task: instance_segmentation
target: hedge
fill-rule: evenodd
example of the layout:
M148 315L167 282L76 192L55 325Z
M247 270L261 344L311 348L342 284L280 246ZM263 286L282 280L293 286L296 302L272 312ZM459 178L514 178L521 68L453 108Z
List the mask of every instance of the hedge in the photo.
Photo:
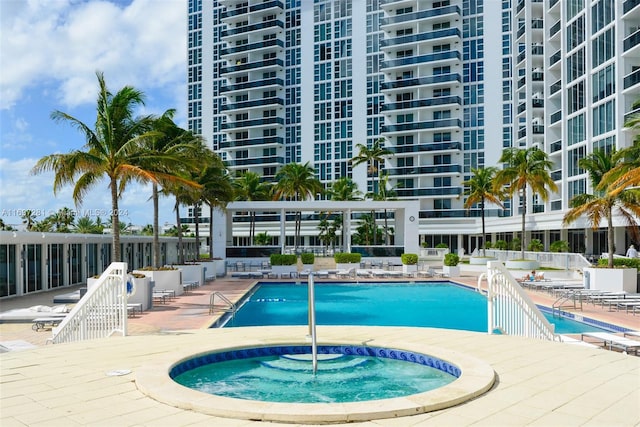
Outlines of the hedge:
M362 255L359 253L335 253L334 258L335 262L340 264L345 263L360 263Z
M401 260L403 265L416 265L418 261L418 256L417 254L409 253L405 253L401 255Z
M293 265L297 264L297 256L294 254L270 254L270 262L272 266L277 265Z

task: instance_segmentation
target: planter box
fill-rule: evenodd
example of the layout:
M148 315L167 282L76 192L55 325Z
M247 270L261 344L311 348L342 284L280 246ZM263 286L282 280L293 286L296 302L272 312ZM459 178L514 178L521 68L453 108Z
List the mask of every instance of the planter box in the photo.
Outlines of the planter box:
M612 269L606 268L584 268L583 281L585 288L606 291L612 291L616 292L623 291L630 293L637 293L637 269L633 268L616 268Z
M143 278L134 278L135 294L128 298L128 303L138 303L142 304L142 310L147 310L151 308L153 299L152 294L151 280L148 276Z
M475 257L471 256L469 260L470 265L485 265L486 267L487 262L491 261L495 261L498 259L494 257Z
M443 266L443 274L448 276L449 277L459 277L460 275L460 267L458 266L445 266L447 265Z
M184 265L173 265L181 270L182 274L182 282L198 282L198 286L202 286L204 283L204 268L202 264L186 264Z
M278 277L282 277L284 274L284 276L291 275L291 273L297 273L297 264L293 264L295 265L276 265L271 267L272 273L278 275Z
M403 274L407 275L408 274L414 274L414 276L417 272L417 268L418 268L417 264L411 265L404 265L403 263Z
M183 289L180 270L135 270L134 272L142 274L150 278L153 283L152 288L156 290L173 290L176 296L183 294Z
M507 260L505 265L507 269L512 269L517 270L517 269L530 271L536 269L540 267L538 261L534 260Z

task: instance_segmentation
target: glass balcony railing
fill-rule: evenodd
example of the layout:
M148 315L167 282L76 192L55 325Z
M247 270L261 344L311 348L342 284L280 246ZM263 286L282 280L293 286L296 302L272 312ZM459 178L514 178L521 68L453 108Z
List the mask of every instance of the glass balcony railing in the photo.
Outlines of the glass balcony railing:
M629 112L624 115L624 122L626 122L632 118L633 116L640 115L640 108Z
M437 120L421 122L417 122L407 123L392 125L382 126L382 133L409 131L413 130L432 129L441 128L462 127L462 122L458 119L448 119L444 120Z
M269 164L284 164L284 157L278 156L272 156L268 157L250 158L245 159L225 160L226 165L231 167L238 166L264 165Z
M456 104L461 105L462 101L460 97L456 96L448 96L446 97L440 97L421 100L408 101L385 104L384 103L382 107L382 111L387 111L408 109L433 106L437 106L449 104Z
M518 115L526 110L526 102L522 102L524 103L519 104L517 110Z
M461 33L459 29L455 28L451 28L449 29L441 30L393 38L380 40L380 47L387 47L424 41L433 40L450 37L461 37Z
M272 117L270 118L257 119L249 120L245 120L234 122L229 122L221 124L222 130L225 130L241 128L258 126L279 125L284 125L284 118L276 117Z
M533 45L532 48L531 53L532 51L532 55L543 55L544 53L544 47L541 45Z
M516 38L520 38L525 32L526 31L526 27L523 23L519 28L517 32L517 34Z
M252 69L272 67L284 67L284 60L276 58L275 59L239 64L233 66L225 67L221 68L221 74L227 74L237 72L247 71Z
M440 8L432 9L388 17L384 17L380 19L380 25L382 26L401 23L409 21L415 21L424 19L441 17L444 15L455 14L460 15L461 11L459 6L446 6Z
M382 63L382 68L389 68L424 63L454 59L460 60L461 56L460 52L456 51L447 51L438 53L416 56L411 57L392 60L384 61Z
M403 145L388 147L385 148L395 154L408 153L430 152L437 151L442 151L461 150L463 145L459 142L453 141L449 141L447 142L438 142L407 145Z
M395 192L398 197L407 197L430 196L457 196L462 194L462 188L458 187L439 187L435 188L429 188L407 189L396 189Z
M435 84L453 82L461 83L462 79L461 75L456 73L452 74L433 75L434 76L392 81L390 82L385 82L381 83L381 89L384 90L404 88L409 87Z
M533 71L532 74L532 81L536 82L540 82L544 81L544 72L540 71Z
M526 83L526 77L523 77L518 80L517 87L519 89L523 87Z
M284 80L279 78L273 78L271 79L267 79L249 82L240 83L232 85L223 86L219 89L221 93L233 91L247 90L253 88L275 86L284 86Z
M256 24L248 25L240 27L221 31L221 38L223 38L250 32L274 27L278 27L284 30L284 23L279 20L274 20Z
M557 3L558 5L559 0L550 0L549 3L549 9L552 9Z
M228 48L224 48L220 51L222 56L232 54L256 50L264 48L275 47L279 47L284 48L284 41L276 39L255 43L247 44Z
M519 129L518 134L518 139L523 138L527 135L527 132L526 127L522 127L524 128Z
M532 107L535 108L544 108L544 99L534 98L532 98Z
M554 181L558 181L562 179L562 170L558 170L556 171L552 171L550 174L552 180Z
M625 52L633 48L639 44L640 42L640 30L638 30L623 40L623 48Z
M545 130L543 125L532 125L532 133L537 135L544 134L544 130Z
M220 15L221 20L224 20L233 17L241 15L246 14L250 11L247 7L242 7L244 8L240 8L229 10L224 10Z
M550 67L551 67L558 62L559 62L562 57L562 53L561 50L559 50L553 54L550 58Z
M233 110L244 109L254 107L266 107L274 105L284 105L284 100L281 98L267 98L265 99L261 99L230 104L223 105L221 109L223 111L228 111Z
M276 0L272 1L267 1L250 6L250 11L253 12L262 11L268 9L280 9L284 10L285 8L284 4L280 1Z
M559 21L552 26L551 27L549 31L549 38L552 38L560 31L561 27L561 22Z
M238 140L228 141L230 140L220 142L219 147L228 149L229 148L237 148L251 146L259 146L277 144L284 144L284 138L280 137L270 137L266 138L258 138Z
M384 170L391 176L417 175L426 174L460 173L462 170L462 166L457 164L452 164L448 165L439 165L410 167L390 168Z
M554 112L550 117L550 123L553 124L561 120L562 118L562 110L561 110Z
M437 210L420 211L418 216L422 219L441 218L456 218L475 217L479 218L482 215L479 209L473 210L443 209ZM484 213L485 217L504 217L504 212L499 209L486 209Z
M631 73L624 77L624 89L627 89L639 83L640 83L640 68Z
M518 54L516 63L519 63L523 61L526 57L526 51L525 53L524 51L519 54Z
M550 152L552 153L557 152L562 150L562 141L560 140L558 140L550 144Z
M550 86L550 95L552 95L561 90L562 86L562 84L561 80L558 80Z
M544 27L544 23L543 19L532 19L531 23L531 27L534 29L543 29Z

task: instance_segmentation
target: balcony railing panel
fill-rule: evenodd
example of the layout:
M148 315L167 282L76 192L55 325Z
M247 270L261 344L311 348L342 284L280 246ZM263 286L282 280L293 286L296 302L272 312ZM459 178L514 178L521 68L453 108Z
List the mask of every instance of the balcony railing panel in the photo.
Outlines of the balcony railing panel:
M460 52L456 51L447 51L438 53L416 56L405 58L383 61L381 67L386 68L400 67L402 66L441 61L457 59L460 60L461 56Z
M381 83L381 89L383 90L398 89L415 86L430 85L435 84L456 82L460 83L462 79L461 75L456 73L446 74L425 77L399 80Z
M440 30L418 34L380 40L380 47L388 47L405 44L413 44L422 41L427 41L445 38L457 37L461 37L461 33L459 29L455 28L449 28L451 29Z
M382 133L391 132L397 132L414 130L431 129L439 128L462 127L462 122L458 119L447 119L443 120L437 120L421 122L404 123L402 124L382 126Z
M382 107L382 111L398 110L403 109L408 109L433 106L438 106L450 104L456 104L461 105L462 101L460 97L456 96L447 96L445 97L440 97L420 100L408 101L385 104L384 103Z
M380 19L380 25L382 26L401 23L410 21L414 21L432 18L442 17L442 16L451 14L460 15L462 10L457 6L446 6L440 8L425 10L412 13L403 14L389 17L384 17Z

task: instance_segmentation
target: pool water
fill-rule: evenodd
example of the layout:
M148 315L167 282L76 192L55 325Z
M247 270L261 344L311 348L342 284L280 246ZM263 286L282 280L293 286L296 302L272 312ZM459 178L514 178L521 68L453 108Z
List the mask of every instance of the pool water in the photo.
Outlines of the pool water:
M353 402L400 397L432 390L448 384L455 380L456 376L432 367L403 360L357 355L336 354L332 355L320 355L317 373L313 376L310 358L303 355L266 356L231 360L205 364L177 375L172 379L182 385L206 393L233 398L273 402L306 403Z
M316 321L318 325L410 326L443 328L487 332L487 300L483 294L463 287L444 282L423 283L395 283L391 284L353 283L316 283L315 289L316 307ZM307 283L302 284L286 283L261 283L225 327L273 325L308 325L308 294ZM602 331L602 329L569 319L556 317L544 312L550 323L555 324L555 332L561 334L574 334L591 331Z

